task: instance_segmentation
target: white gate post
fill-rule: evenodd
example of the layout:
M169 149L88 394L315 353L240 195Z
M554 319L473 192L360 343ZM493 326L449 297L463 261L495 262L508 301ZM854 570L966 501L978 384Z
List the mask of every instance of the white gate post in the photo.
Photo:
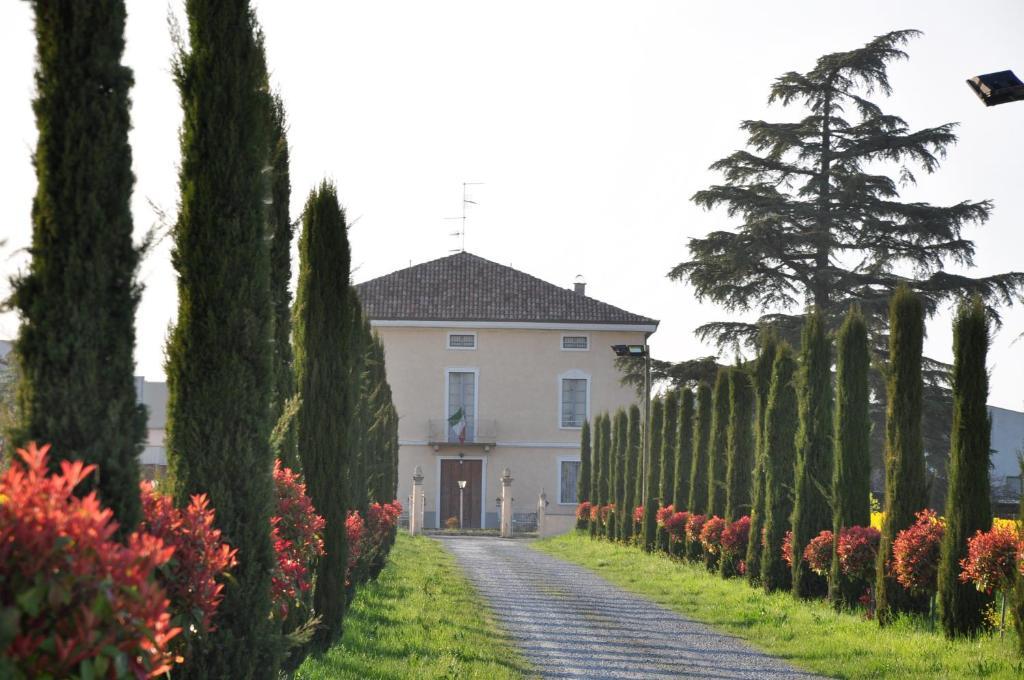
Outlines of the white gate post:
M417 535L422 533L423 509L423 503L422 484L424 477L421 466L416 466L413 475L413 480L412 501L409 516L409 531L410 535Z
M513 479L509 468L505 468L501 477L502 487L502 497L500 528L500 536L506 538L511 538L513 534L512 523L512 507L511 484Z

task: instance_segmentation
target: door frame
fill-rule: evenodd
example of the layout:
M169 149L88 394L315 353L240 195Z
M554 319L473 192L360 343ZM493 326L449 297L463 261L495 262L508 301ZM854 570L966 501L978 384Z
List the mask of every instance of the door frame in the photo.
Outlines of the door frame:
M485 528L487 493L487 458L482 456L452 455L444 455L442 456L437 456L436 468L437 480L435 488L437 501L437 510L435 513L435 529L441 529L441 523L440 500L441 498L441 460L477 460L482 461L481 480L480 528Z

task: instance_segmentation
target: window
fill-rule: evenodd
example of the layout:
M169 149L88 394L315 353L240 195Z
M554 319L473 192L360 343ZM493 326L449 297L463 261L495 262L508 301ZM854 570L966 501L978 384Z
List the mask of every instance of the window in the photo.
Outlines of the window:
M588 349L589 339L587 335L563 335L561 348L564 350L582 350L584 351Z
M560 486L558 503L562 504L575 504L577 500L577 483L579 470L581 463L577 460L559 460L560 469L559 472Z
M588 379L577 377L562 377L561 382L561 427L567 427L574 428L581 427L587 418L588 396Z
M476 333L466 333L462 334L454 333L448 333L448 347L452 349L476 349Z
M447 372L448 384L448 402L447 419L448 441L452 443L457 442L475 442L476 408L476 371L452 370Z

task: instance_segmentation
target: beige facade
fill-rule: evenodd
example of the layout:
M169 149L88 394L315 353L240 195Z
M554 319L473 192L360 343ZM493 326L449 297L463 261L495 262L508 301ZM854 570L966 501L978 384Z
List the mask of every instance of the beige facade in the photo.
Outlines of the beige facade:
M496 501L500 494L500 475L508 467L513 477L514 514L526 516L535 513L540 492L547 493L547 531L566 531L573 525L576 501L571 462L579 462L580 427L563 421L569 379L574 389L586 385L585 419L604 411L611 412L636 402L635 391L620 384L621 373L614 366L613 344L642 344L655 326L510 322L374 321L373 325L384 343L388 377L400 419L399 499L408 502L414 469L419 465L424 472L425 527L442 527L446 518L441 511L442 461L482 460L482 490L477 494L479 526L497 528L498 521ZM464 442L459 442L447 420L453 415L452 373L472 384L472 416ZM471 343L465 336L473 336L472 348L451 346ZM563 347L580 345L585 336L586 349Z

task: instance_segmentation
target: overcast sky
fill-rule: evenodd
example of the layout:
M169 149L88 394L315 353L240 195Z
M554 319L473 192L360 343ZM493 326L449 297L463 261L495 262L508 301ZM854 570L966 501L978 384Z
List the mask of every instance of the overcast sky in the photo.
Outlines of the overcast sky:
M335 181L348 214L356 282L449 254L461 209L462 181L473 182L466 250L567 287L581 274L592 297L662 320L652 342L655 357L677 360L711 353L691 333L700 323L728 317L719 307L696 302L691 289L664 276L671 267L687 257L686 241L732 223L724 214L704 212L689 201L694 192L721 179L706 168L744 143L736 125L745 118L792 119L803 113L765 106L771 80L785 71L810 69L822 53L855 48L890 29L919 28L926 34L909 45L910 60L891 67L894 94L882 107L920 128L958 120L960 140L937 175L923 175L904 197L940 203L993 198L996 208L988 225L968 231L978 248L975 276L1024 269L1021 204L1024 103L985 109L963 82L973 74L1024 66L1019 30L1024 23L1024 4L1018 0L898 2L603 2L587 1L343 2L261 0L255 7L265 33L272 80L285 100L290 121L292 213L298 215L309 190L324 176ZM177 200L179 100L169 72L168 10L180 16L183 4L129 0L125 62L133 69L134 217L139 235L158 221L152 203L173 218ZM0 91L6 95L0 113L0 237L4 295L7 275L25 266L35 179L30 160L36 137L31 107L35 47L29 2L0 2ZM140 274L146 288L138 316L137 371L153 381L163 379L163 345L177 305L169 238L147 257ZM1004 310L1005 323L991 350L992 405L1024 409L1024 343L1011 344L1024 330L1024 309ZM952 359L949 310L929 322L926 351L938 359ZM16 335L17 317L0 315L0 338Z

